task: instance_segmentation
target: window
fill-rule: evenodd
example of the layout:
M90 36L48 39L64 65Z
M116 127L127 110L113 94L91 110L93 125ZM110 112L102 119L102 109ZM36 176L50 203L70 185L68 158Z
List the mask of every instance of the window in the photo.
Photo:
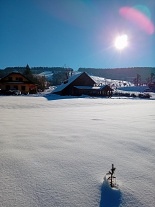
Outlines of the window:
M11 81L12 81L12 77L9 77L8 80Z
M23 81L23 78L20 77L16 77L16 81Z
M18 86L16 85L15 84L14 89L18 90Z
M23 91L25 91L25 86L22 86L21 89Z

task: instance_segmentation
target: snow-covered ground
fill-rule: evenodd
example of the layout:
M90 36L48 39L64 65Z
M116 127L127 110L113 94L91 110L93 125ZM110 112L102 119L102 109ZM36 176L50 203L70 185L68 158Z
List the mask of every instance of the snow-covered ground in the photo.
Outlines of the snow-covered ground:
M73 98L59 99L59 96L47 94L45 97L41 96L0 96L0 206L3 207L106 207L151 207L155 206L155 180L154 176L155 168L155 100L130 99L82 98ZM119 190L112 190L103 182L103 178L110 169L113 162L116 167L116 174Z

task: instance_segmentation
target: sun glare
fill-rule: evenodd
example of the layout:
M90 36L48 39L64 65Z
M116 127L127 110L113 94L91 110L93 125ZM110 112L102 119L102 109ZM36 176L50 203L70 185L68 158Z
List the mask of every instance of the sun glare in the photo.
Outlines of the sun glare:
M116 49L121 50L125 48L126 46L127 48L128 42L128 36L125 34L121 35L117 37L116 36L115 43L114 44Z

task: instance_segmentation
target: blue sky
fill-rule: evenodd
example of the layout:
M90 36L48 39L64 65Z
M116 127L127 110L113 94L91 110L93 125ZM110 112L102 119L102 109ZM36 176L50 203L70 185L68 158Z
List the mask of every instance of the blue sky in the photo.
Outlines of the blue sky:
M134 15L129 18L120 14L120 9L126 7L135 9L142 13L152 25L155 25L155 0L0 0L0 69L10 66L24 66L29 63L30 67L37 66L46 66L51 67L55 66L70 67L76 70L80 67L109 68L122 67L155 67L155 32L151 33L147 32L147 28L142 28L146 23L141 19L137 22ZM129 41L128 47L119 52L114 46L114 39L120 34L127 34Z

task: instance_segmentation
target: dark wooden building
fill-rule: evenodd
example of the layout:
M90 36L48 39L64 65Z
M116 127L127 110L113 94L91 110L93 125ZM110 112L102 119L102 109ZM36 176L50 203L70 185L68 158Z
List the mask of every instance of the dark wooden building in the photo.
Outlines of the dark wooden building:
M96 83L87 73L83 72L84 73L75 74L77 75L72 76L62 84L56 88L53 92L54 94L58 94L63 96L67 95L78 96L84 95L95 96L106 96L111 97L112 95L112 91L114 91L110 88L111 87L107 85L103 85L101 84L97 85Z

